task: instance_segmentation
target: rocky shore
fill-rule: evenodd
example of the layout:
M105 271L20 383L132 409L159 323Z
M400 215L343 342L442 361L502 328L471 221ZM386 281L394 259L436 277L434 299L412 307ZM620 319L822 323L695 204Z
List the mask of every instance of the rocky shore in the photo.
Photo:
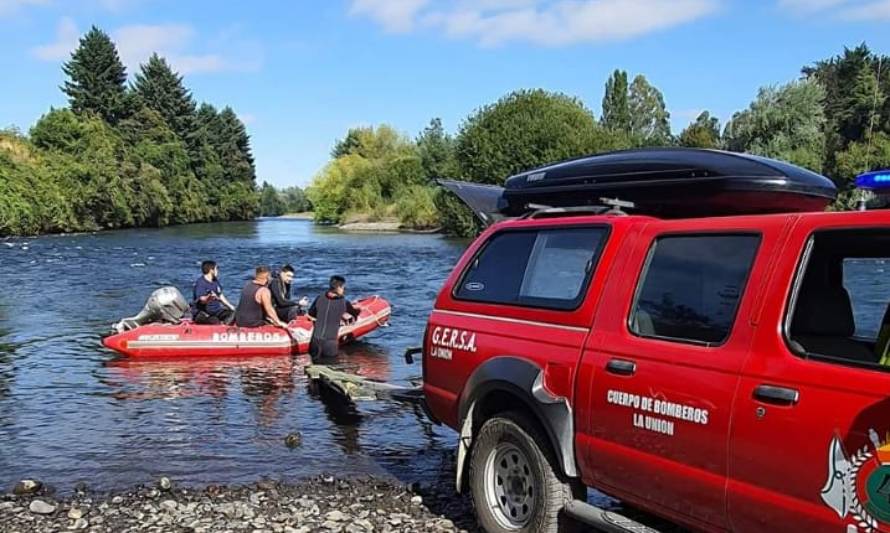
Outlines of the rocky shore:
M476 532L471 505L467 498L458 497L447 487L402 486L395 482L377 479L340 479L324 476L292 484L265 480L249 486L211 486L200 489L178 488L164 477L154 487L138 487L125 493L99 494L82 485L65 497L54 497L52 489L38 484L18 484L12 493L0 496L0 531L12 533L81 531L98 533L137 532L157 532L222 533L227 532L278 533L339 532L351 533L378 532Z

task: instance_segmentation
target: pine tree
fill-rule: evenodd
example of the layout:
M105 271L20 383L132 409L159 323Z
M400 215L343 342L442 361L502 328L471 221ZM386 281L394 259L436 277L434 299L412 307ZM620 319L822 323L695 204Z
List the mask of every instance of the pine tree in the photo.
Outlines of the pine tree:
M601 123L607 128L614 131L629 132L631 127L630 120L630 111L628 99L628 89L627 72L616 69L607 81L605 85L605 92L602 104L602 114Z
M423 169L427 179L454 178L458 173L455 155L455 140L445 132L440 118L434 118L418 137L416 142Z
M671 139L670 122L670 113L667 111L662 93L655 87L650 84L643 75L637 75L630 86L628 98L630 132L632 136L641 140L646 145L664 145L670 143Z
M93 112L112 125L128 115L130 104L126 87L127 74L114 44L106 33L94 26L80 39L78 48L72 53L70 60L63 65L63 71L70 78L63 83L62 90L68 96L71 109L76 113Z
M141 104L159 113L171 128L188 147L190 156L194 162L198 159L199 145L197 137L196 105L189 91L185 88L180 75L173 71L166 61L154 53L136 75L133 89Z
M249 136L243 123L231 108L227 106L219 113L220 131L219 145L217 149L220 160L229 181L239 181L251 184L255 182L256 174L254 160L251 149Z

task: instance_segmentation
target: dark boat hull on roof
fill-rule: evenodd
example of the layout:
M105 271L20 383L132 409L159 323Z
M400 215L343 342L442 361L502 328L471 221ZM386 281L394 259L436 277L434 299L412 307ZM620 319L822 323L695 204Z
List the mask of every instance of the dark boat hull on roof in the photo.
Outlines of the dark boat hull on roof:
M500 209L504 214L518 216L540 205L558 207L599 204L602 198L614 198L635 203L638 213L667 217L683 217L814 211L824 210L836 197L837 191L832 181L821 175L784 162L750 155L712 150L673 148L661 148L613 152L556 163L512 176L506 182Z

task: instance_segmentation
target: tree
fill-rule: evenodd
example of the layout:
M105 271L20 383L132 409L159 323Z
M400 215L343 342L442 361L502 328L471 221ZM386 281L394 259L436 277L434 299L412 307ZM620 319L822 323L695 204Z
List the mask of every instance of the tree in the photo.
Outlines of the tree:
M72 208L78 220L83 220L86 227L103 228L131 227L134 222L130 205L132 192L121 176L118 157L124 149L119 135L101 118L91 115L78 115L67 109L51 110L39 119L30 132L31 138L35 146L46 151L47 157L44 161L49 178L60 184L62 188L72 191Z
M816 80L801 80L778 87L767 87L761 88L756 99L747 110L735 113L725 127L724 136L727 148L734 151L747 152L788 161L818 172L822 170L825 137L824 128L826 121L823 105L826 92Z
M198 126L197 128L196 105L190 93L183 83L182 77L171 69L166 60L154 53L145 64L141 65L140 71L136 74L133 88L140 104L158 112L177 136L189 147L191 156L196 157Z
M63 72L70 78L63 83L62 90L68 96L71 109L76 113L95 113L109 123L114 124L127 115L129 108L129 100L126 87L127 75L114 44L106 33L94 26L80 40L77 48L72 54L70 60L63 65Z
M239 181L254 184L256 177L255 163L252 153L249 136L245 126L232 109L227 106L219 113L218 118L221 130L215 147L224 170L224 176L227 181Z
M662 93L648 82L643 75L636 75L630 87L628 97L629 119L629 132L632 137L639 139L646 145L666 145L671 142L670 115L666 108Z
M325 167L313 180L306 193L312 204L315 221L322 223L339 223L350 220L373 220L396 219L412 225L418 221L427 219L420 212L430 207L432 195L424 195L416 187L426 187L426 179L416 144L386 124L378 127L355 128L347 134L349 150L334 150L341 154L328 163Z
M464 122L456 139L456 155L461 176L472 181L500 184L510 175L544 164L564 159L593 153L615 146L615 141L598 126L591 112L577 99L558 93L552 93L542 90L530 90L511 93L492 104L479 109Z
M720 147L720 125L717 117L712 117L708 111L704 111L688 126L682 131L679 137L679 142L681 146L696 148L706 148L715 149Z
M344 138L336 141L334 146L331 151L331 157L334 159L350 154L357 150L361 143L360 138L361 132L368 129L366 128L350 128Z
M297 186L291 186L280 191L280 196L284 204L286 213L298 213L311 211L312 207L303 189Z
M837 173L835 181L839 184L841 191L835 208L850 209L855 208L856 202L855 194L853 194L855 177L862 173L870 171L890 168L890 135L883 132L878 132L869 139L848 144L847 149L837 154Z
M429 180L444 178L452 178L458 175L457 162L455 155L455 140L445 132L440 118L434 118L418 137L416 142L425 176Z
M145 210L140 205L140 210L150 225L163 225L167 223L187 223L215 219L219 216L209 207L213 199L205 185L198 180L193 171L187 148L181 139L173 132L159 113L152 109L144 107L131 118L122 122L119 129L126 143L125 168L134 179L134 189L143 194L156 194L157 198L142 200L146 203ZM167 194L161 192L159 185L163 187Z
M261 216L279 216L285 213L285 205L274 186L266 182L263 182L260 194L260 212Z
M826 95L824 109L826 120L826 135L824 169L829 174L843 181L839 173L837 156L846 150L850 144L863 141L871 130L890 132L890 77L890 57L875 55L863 44L852 49L845 48L842 54L816 63L802 69L805 76L818 82L824 87Z
M610 130L622 132L630 132L631 124L630 105L628 99L628 85L627 72L616 69L606 82L604 95L602 103L602 115L601 122L604 127Z

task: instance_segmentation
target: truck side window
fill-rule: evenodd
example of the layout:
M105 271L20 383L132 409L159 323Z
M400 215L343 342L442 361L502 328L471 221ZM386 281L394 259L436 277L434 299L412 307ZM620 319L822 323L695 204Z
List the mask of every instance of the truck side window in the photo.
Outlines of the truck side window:
M887 270L890 266L890 231L883 229L845 229L816 232L811 238L808 255L804 259L792 300L793 309L786 320L786 335L792 349L800 355L817 359L868 366L890 367L890 286L886 282Z
M606 229L601 227L589 227L519 231L505 231L494 236L490 240L470 264L454 293L456 298L473 301L567 310L576 308L582 301L606 234Z
M629 322L630 330L639 336L657 338L708 345L720 345L727 339L734 323L736 312L747 281L760 240L758 235L745 234L731 235L724 234L704 235L668 235L657 239L651 249L647 265L639 286Z

